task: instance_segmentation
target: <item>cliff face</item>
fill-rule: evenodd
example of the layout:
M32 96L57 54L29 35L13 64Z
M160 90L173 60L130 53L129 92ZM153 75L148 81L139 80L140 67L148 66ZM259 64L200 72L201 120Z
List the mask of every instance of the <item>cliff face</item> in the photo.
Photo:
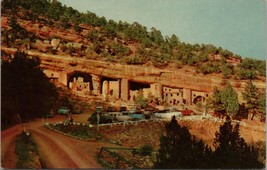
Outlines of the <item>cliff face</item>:
M203 92L211 93L215 86L222 88L226 83L221 74L214 74L204 75L195 73L195 67L183 66L184 67L179 69L169 66L163 69L155 67L152 65L125 65L117 63L97 60L92 60L83 58L73 57L63 54L54 55L47 53L48 49L59 49L59 45L60 41L65 41L73 43L73 46L90 45L86 37L87 33L93 28L89 27L83 27L83 31L79 34L74 31L73 29L63 30L50 27L44 24L18 19L20 26L30 32L35 34L40 39L31 45L35 47L35 50L25 50L29 55L38 56L41 60L41 65L44 69L64 74L65 74L64 82L71 75L76 72L80 72L85 74L94 75L101 77L116 79L126 79L132 82L136 82L144 84L160 84L165 87L180 88ZM241 100L241 93L244 89L246 81L245 81L231 79L229 80L238 93ZM252 82L259 88L266 88L265 80L256 80ZM1 17L2 28L9 29L8 22L8 17ZM1 49L13 54L17 50L1 46ZM241 61L231 61L235 64L239 63ZM50 37L51 41L46 38ZM92 58L98 58L93 56Z
M25 51L30 55L34 56L38 56L41 60L41 66L45 69L47 69L68 74L69 75L75 72L79 72L97 75L102 77L118 79L127 79L130 81L142 83L146 84L150 84L159 83L165 86L177 88L184 88L199 91L210 92L212 89L212 82L211 78L202 76L194 76L192 73L188 72L185 73L183 70L179 69L174 70L166 68L167 69L162 69L156 68L152 66L146 66L124 65L116 63L84 59L76 58L66 56L52 55L30 50ZM2 47L2 51L3 50L14 53L17 49L6 48Z

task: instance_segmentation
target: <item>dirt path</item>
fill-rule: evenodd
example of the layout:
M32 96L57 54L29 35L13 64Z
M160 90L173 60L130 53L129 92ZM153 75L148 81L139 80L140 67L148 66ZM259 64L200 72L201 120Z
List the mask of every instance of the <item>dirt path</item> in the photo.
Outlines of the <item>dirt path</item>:
M26 131L30 131L38 146L41 156L45 161L47 168L101 168L101 165L97 163L96 156L102 146L111 146L112 144L101 142L95 142L83 141L75 139L59 134L44 127L41 119L25 124ZM16 135L21 132L21 126L16 126L1 132L2 140L1 144L2 148L1 152L2 156L1 162L4 168L9 168L14 167L15 163L11 166L7 161L11 159L11 160L15 160L9 157L12 151L9 148L10 144L15 140ZM62 119L62 117L56 117L48 121L55 122Z
M20 125L16 125L16 126L10 128L3 131L1 131L1 167L10 168L15 168L16 166L16 160L15 147L15 143L16 135L22 132L22 128Z

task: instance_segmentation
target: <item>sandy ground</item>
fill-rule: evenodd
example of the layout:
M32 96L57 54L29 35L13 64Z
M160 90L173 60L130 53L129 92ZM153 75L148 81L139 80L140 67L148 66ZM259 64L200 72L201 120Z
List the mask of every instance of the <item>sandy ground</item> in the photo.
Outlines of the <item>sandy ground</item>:
M31 132L39 148L40 154L45 161L47 168L101 168L101 165L97 163L96 157L101 147L106 146L112 146L112 144L108 143L101 142L83 141L71 138L57 133L49 130L43 126L43 119L38 119L33 122L24 124L26 131ZM16 135L22 132L22 127L18 125L13 127L6 130L2 131L1 136L2 137L1 144L2 149L1 152L1 167L6 168L15 168L16 160L14 149L14 142ZM60 121L64 121L65 117L58 114L57 116L48 120L50 123ZM74 115L74 120L79 117L81 119L85 122L84 117L89 118L85 115Z

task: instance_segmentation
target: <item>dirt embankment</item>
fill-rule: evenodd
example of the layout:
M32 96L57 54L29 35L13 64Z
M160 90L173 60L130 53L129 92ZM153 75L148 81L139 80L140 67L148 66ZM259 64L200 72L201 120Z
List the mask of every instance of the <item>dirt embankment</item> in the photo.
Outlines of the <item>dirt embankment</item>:
M118 125L111 127L108 126L100 128L100 132L104 137L110 141L119 143L124 146L133 147L139 147L143 145L150 145L155 148L159 148L160 144L160 140L159 139L161 135L165 133L165 122L149 122L137 123L139 124L134 123L127 125ZM179 120L178 122L181 126L185 126L189 128L190 133L196 137L196 138L201 139L207 144L212 147L214 142L215 133L219 131L219 127L223 124L223 121L203 120ZM250 121L246 121L246 125L240 125L240 135L244 138L247 143L252 144L258 141L266 141L265 127L265 123L256 122Z

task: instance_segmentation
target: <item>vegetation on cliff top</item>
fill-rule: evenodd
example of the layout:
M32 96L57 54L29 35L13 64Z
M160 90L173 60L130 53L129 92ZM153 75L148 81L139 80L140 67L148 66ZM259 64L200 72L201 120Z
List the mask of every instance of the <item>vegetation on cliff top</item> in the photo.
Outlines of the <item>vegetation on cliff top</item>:
M59 51L73 56L93 59L100 58L107 61L116 62L120 62L124 64L130 64L141 65L150 62L157 67L166 67L173 62L177 68L181 68L185 65L195 66L197 73L209 74L214 73L222 73L225 78L248 79L254 79L260 76L266 76L266 70L265 61L247 58L243 58L219 47L216 47L210 44L196 44L192 45L181 42L177 36L173 35L164 37L158 29L152 27L149 32L146 27L136 22L130 24L122 21L116 22L113 20L108 20L104 17L99 17L95 14L91 12L82 13L70 7L64 6L57 0L50 1L44 0L4 0L1 7L4 16L19 18L40 23L47 26L71 32L71 30L75 30L74 34L81 35L83 39L91 43L84 43L79 47L75 46L72 42L63 39L57 49L51 49L44 52L58 53ZM2 30L2 44L19 48L23 45L27 44L29 48L37 48L32 45L37 39L43 38L26 31L12 20L10 23L11 29ZM55 37L45 37L50 40Z

